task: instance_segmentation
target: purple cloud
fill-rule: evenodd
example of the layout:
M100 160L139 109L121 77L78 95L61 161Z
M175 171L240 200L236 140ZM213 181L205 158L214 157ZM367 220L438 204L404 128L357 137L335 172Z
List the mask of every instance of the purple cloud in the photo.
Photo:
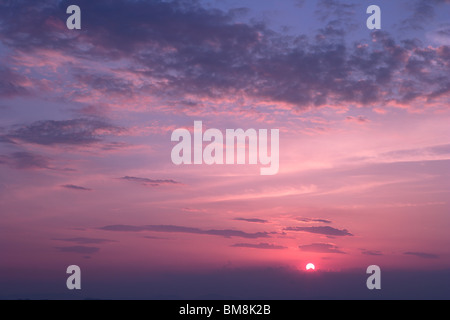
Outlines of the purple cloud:
M450 4L450 0L416 0L412 2L410 8L412 8L412 12L411 16L406 19L402 21L401 27L404 29L409 29L420 30L424 29L424 26L431 21L435 17L436 13L436 9L437 5L446 4L444 3Z
M104 239L98 238L91 238L81 237L78 237L74 238L59 238L51 239L57 241L73 242L79 244L100 244L112 242L116 242L113 240Z
M70 246L68 247L55 247L61 252L73 253L86 254L92 254L96 253L101 249L96 247L78 246Z
M267 223L270 221L261 219L253 218L235 218L232 220L241 221L242 221L254 223Z
M7 134L6 138L14 140L16 139L25 142L41 145L56 145L60 144L71 145L86 145L101 141L101 137L108 135L115 135L123 131L123 129L100 120L92 119L74 119L72 120L63 120L59 121L53 120L38 121L28 125L18 126Z
M99 228L102 230L111 231L133 232L150 231L156 232L177 233L181 233L198 234L220 236L228 238L235 237L247 238L251 239L262 238L270 238L269 233L265 232L248 233L243 231L237 230L214 230L216 229L208 230L204 230L197 228L188 227L171 225L151 225L141 226L119 225L112 225Z
M333 222L331 220L316 218L296 218L296 220L303 222L309 223L312 222L316 222L329 224Z
M27 79L25 77L9 69L2 66L0 69L0 97L6 98L10 98L16 96L24 96L29 94L28 90L21 84Z
M143 237L147 239L158 240L168 240L168 238L161 237L151 236L145 236Z
M369 250L362 249L361 253L365 255L377 256L381 256L383 255L381 251Z
M92 189L84 187L68 184L69 185L62 185L63 188L74 190L81 191L92 191Z
M315 243L311 244L305 245L300 245L299 248L300 250L309 252L326 253L334 253L345 254L345 252L341 251L338 247L333 244L325 243Z
M434 254L430 253L420 252L404 252L405 255L412 255L420 258L429 259L438 259L439 257L439 255Z
M353 122L357 123L362 124L370 122L366 117L362 116L352 117L354 116L347 116L346 119L346 121Z
M181 184L180 183L174 180L168 179L151 179L139 177L134 177L126 176L119 179L124 180L139 183L145 186L151 186L153 187L162 185L175 184Z
M8 156L0 156L0 164L6 164L16 169L50 169L49 164L50 160L43 156L36 154L28 152L16 152Z
M231 247L249 248L260 249L265 249L280 250L288 248L286 247L272 244L264 243L255 244L245 243L239 243L231 245Z
M37 48L46 48L90 60L111 60L126 59L130 66L127 70L143 79L142 84L136 85L113 74L97 74L88 70L71 70L76 82L105 94L115 94L127 97L143 92L157 96L174 105L204 97L221 97L228 94L242 93L256 98L289 103L295 108L350 103L368 104L395 101L406 103L423 98L429 101L450 94L450 83L446 76L450 72L447 57L448 47L428 48L414 41L396 42L389 33L380 30L372 33L373 41L368 45L359 43L349 44L342 39L355 11L355 5L337 1L321 0L317 5L324 18L340 17L341 22L334 18L310 40L305 37L292 37L272 31L265 23L236 23L236 10L224 11L203 7L200 2L172 1L139 1L119 0L112 2L104 0L95 1L79 0L78 4L84 8L83 22L90 30L81 30L70 41L65 28L58 29L46 23L50 18L64 26L64 5L47 1L46 5L27 0L0 3L0 34L5 44L15 49L30 52ZM425 21L434 7L448 0L417 1L423 16L418 19ZM78 135L82 142L90 142L97 137ZM5 83L3 92L18 92ZM63 143L74 143L74 139L62 138ZM54 143L38 137L39 142L49 144ZM105 30L109 30L108 37L104 37ZM194 100L187 107L198 104Z
M307 232L316 234L320 234L328 236L354 236L345 229L338 229L328 226L315 226L311 227L290 227L284 228L284 230L289 231L296 231Z
M439 145L427 147L426 148L406 149L398 150L382 153L381 156L397 158L398 157L418 156L435 155L446 155L450 154L450 144L445 144L443 145Z

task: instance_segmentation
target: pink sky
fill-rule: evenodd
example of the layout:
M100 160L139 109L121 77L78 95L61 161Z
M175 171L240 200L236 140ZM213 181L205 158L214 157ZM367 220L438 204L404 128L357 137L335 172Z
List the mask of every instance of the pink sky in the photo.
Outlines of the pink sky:
M129 33L109 20L104 25L86 14L85 28L77 34L64 29L65 13L56 7L47 12L36 4L25 1L14 9L22 12L16 23L0 13L0 21L9 27L0 27L0 200L1 206L0 245L2 270L58 270L68 264L79 264L89 270L118 272L181 271L280 265L300 270L310 261L323 271L363 270L373 263L389 269L416 270L440 270L450 268L449 195L450 132L449 87L450 50L440 22L449 8L446 1L433 5L426 28L405 32L389 14L390 29L372 32L333 24L323 16L324 26L301 32L297 24L284 35L281 31L283 10L265 25L252 24L250 17L270 9L264 0L259 7L249 4L249 17L238 18L228 7L216 11L196 5L176 11L169 10L173 3L140 5L149 15L157 6L160 14L180 23L169 25L153 17L149 22L130 18L143 32ZM273 176L260 176L260 165L173 165L170 156L174 144L169 137L176 128L193 129L194 121L202 121L204 128L231 129L280 129L279 173ZM20 24L30 6L36 7L38 26ZM318 6L346 19L351 15L321 1ZM310 2L302 7L299 2L292 10L313 10ZM87 10L99 10L85 1L78 1ZM117 31L105 38L107 27ZM352 9L361 5L344 0ZM406 15L402 23L406 26L412 23ZM117 23L128 21L125 14ZM318 22L311 18L311 29ZM24 42L25 35L35 40ZM402 11L392 3L392 10Z

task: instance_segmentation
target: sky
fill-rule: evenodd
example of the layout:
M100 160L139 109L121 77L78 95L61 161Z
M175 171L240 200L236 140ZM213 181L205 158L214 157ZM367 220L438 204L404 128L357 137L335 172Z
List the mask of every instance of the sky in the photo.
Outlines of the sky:
M385 1L271 0L178 1L84 0L62 1L0 0L0 261L0 299L33 298L122 298L169 299L226 298L302 299L329 298L421 298L448 299L450 275L449 191L450 139L450 0ZM279 169L276 175L260 175L261 164L209 165L176 165L171 161L172 131L181 128L194 132L194 121L202 121L204 129L279 129ZM66 267L77 264L82 270L83 289L76 293L65 288ZM366 289L367 266L380 265L384 287L377 292ZM381 30L368 30L366 8L373 3L381 7ZM81 30L66 28L67 6L74 4L81 8ZM306 263L314 263L316 271L305 272Z

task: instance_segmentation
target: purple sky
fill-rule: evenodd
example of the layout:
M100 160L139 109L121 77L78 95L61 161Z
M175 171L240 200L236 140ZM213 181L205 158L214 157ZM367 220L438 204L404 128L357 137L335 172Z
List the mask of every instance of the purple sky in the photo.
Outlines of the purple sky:
M104 289L112 277L121 279L117 286L134 297L236 297L248 272L253 280L270 278L265 289L269 298L359 297L358 281L365 285L367 265L376 264L389 273L386 298L418 297L398 289L422 272L426 280L424 297L449 297L449 292L439 286L439 279L450 274L449 226L450 100L450 0L372 1L382 8L382 30L366 29L366 5L360 1L298 0L275 1L87 1L0 1L0 253L0 283L3 287L0 297L71 297L65 290L65 267L76 263L86 274L86 295L118 298ZM202 121L205 129L280 129L279 174L261 177L259 165L174 165L171 160L171 133L178 128L193 130L194 121ZM66 9L71 3L81 6L82 30L66 29ZM297 293L294 288L283 295L281 283L305 283L318 280L314 290ZM308 279L303 269L309 261L316 265L317 280ZM208 279L218 274L226 276L232 286L220 281L208 287ZM146 293L137 283L141 277L158 288ZM194 279L202 279L196 292L183 289ZM357 288L347 293L339 291L346 280ZM260 297L257 289L241 295Z

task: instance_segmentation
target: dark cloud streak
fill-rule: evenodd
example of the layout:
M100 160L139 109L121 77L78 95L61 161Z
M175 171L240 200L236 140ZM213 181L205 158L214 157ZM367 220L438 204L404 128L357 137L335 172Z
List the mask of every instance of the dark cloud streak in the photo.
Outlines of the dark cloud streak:
M326 243L315 243L311 244L305 245L300 245L299 248L300 250L308 252L327 253L334 253L345 254L345 252L341 250L336 246L332 244Z
M255 218L238 218L240 217L232 219L238 221L243 221L253 223L268 223L269 221L267 220Z
M12 154L7 156L3 155L4 156L0 155L0 164L6 164L16 169L50 169L49 165L50 159L40 155L28 152L23 151L21 152L16 152Z
M22 85L26 81L25 77L17 73L6 67L0 66L0 97L7 98L11 98L17 96L25 96L29 94L28 90Z
M436 10L438 5L446 4L450 4L450 0L417 0L413 1L407 1L413 4L409 5L412 9L412 13L411 16L403 20L402 23L401 28L406 29L422 30L426 24L433 20L436 14Z
M92 119L73 119L71 120L50 120L38 121L27 125L17 126L8 133L5 138L12 140L16 139L24 142L47 146L58 145L88 145L93 143L100 142L102 137L108 135L116 135L125 129L109 124L102 120Z
M114 242L116 241L112 240L97 238L90 238L82 237L79 237L75 238L57 238L51 239L56 241L73 242L79 244L100 244Z
M296 231L305 232L324 235L329 236L352 236L354 235L347 231L349 230L343 229L338 229L328 226L314 226L310 227L290 227L284 228L284 230L289 231Z
M68 184L69 185L62 185L63 188L74 190L81 191L92 191L92 189L84 187Z
M429 259L438 259L439 257L439 255L434 254L430 253L420 252L404 252L405 255L410 255L415 256L420 258Z
M276 245L272 244L264 243L255 244L243 243L239 243L231 245L231 247L248 248L258 249L262 249L279 250L285 249L288 247Z
M316 222L329 224L333 221L327 219L313 218L296 218L297 222L298 221L309 223Z
M361 253L365 255L376 256L381 256L383 255L382 252L378 251L370 250L362 250Z
M55 247L61 252L71 253L86 254L92 254L96 253L101 249L96 247L78 246L70 246L68 247Z
M149 186L154 187L162 185L173 185L180 184L180 183L174 180L170 179L153 179L138 177L124 176L119 179L124 180L139 183L145 186Z
M177 233L184 233L195 234L208 235L219 236L229 238L234 237L238 237L251 239L262 238L268 238L270 237L268 233L264 232L248 233L243 231L237 230L217 230L213 229L209 230L204 230L197 228L188 227L171 225L151 225L141 226L119 225L111 225L99 228L102 230L109 231L132 232L150 231L154 232Z

